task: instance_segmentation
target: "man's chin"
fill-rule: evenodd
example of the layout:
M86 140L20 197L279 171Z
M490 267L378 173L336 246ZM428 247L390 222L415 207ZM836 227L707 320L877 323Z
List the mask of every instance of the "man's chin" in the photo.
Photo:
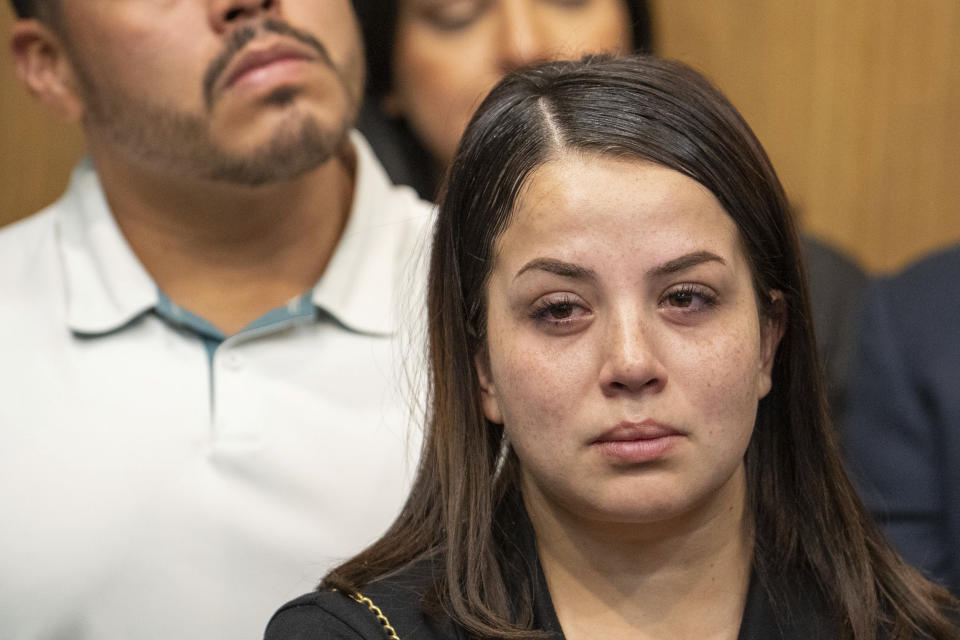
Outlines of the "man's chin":
M267 141L242 152L225 153L215 162L211 163L203 173L210 179L215 181L247 186L261 186L273 183L295 180L318 168L333 158L346 141L350 127L347 123L332 129L320 126L315 120L310 119L303 122L296 129L277 132Z

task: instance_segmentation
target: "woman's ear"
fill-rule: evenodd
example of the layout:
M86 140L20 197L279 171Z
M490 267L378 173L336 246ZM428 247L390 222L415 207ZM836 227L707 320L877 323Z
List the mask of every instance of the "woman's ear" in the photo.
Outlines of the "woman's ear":
M482 409L486 418L493 423L503 424L502 412L501 414L495 385L491 375L489 357L486 347L484 346L479 349L474 357L474 361L480 388Z
M35 19L18 19L11 25L10 46L17 75L31 93L50 108L63 120L69 122L79 121L83 114L83 101L78 90L73 66L68 56L61 37L50 27Z
M761 323L760 329L761 349L760 370L758 380L758 398L762 398L769 392L772 385L772 369L778 347L786 329L787 315L786 302L781 291L776 290L769 292L770 300L765 309L761 311L760 319Z

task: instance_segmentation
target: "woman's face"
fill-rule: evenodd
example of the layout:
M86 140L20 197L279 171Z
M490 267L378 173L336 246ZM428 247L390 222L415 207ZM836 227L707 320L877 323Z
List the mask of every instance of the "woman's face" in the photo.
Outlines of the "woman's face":
M629 12L624 0L400 0L394 56L394 88L386 103L387 111L404 117L428 150L444 166L452 159L459 139L479 102L505 73L532 62L553 59L576 59L587 53L611 52L624 53L632 49Z
M705 507L724 508L744 498L743 457L753 430L758 402L771 388L771 364L782 330L759 312L749 267L734 223L707 188L677 172L649 162L569 153L536 169L517 201L510 224L496 243L493 266L486 290L487 318L486 349L477 356L484 413L490 421L503 424L521 464L524 496L531 511L546 509L594 522L666 523Z

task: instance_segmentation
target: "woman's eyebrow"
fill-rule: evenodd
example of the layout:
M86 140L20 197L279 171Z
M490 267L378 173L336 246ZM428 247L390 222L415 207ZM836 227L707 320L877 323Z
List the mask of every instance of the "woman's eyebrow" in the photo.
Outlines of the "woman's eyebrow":
M536 258L527 263L517 272L515 279L528 271L539 270L563 277L580 280L596 280L596 275L593 270L580 265L550 258ZM660 277L680 272L706 262L717 262L726 266L726 261L721 257L709 251L702 250L689 253L652 268L647 273L648 277Z
M709 251L702 250L689 253L654 267L647 272L648 277L654 277L654 278L677 273L706 262L718 262L723 265L726 265L726 261L719 256Z
M596 280L596 275L594 271L585 267L575 264L549 258L536 258L523 266L516 274L515 279L526 272L533 270L539 270L554 274L563 277L580 280Z

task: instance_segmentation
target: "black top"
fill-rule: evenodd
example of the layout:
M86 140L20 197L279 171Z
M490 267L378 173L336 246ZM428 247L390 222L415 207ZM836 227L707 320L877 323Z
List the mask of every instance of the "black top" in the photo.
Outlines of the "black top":
M323 591L304 595L283 606L270 621L264 640L383 640L390 637L368 604L358 602L339 592ZM361 593L380 609L401 640L469 640L467 633L446 619L440 619L421 614L418 604L426 581L405 571L368 587ZM766 591L756 580L752 580L738 640L812 640L837 638L826 627L824 617L808 607L796 608L789 620L776 614ZM535 599L535 622L539 629L551 632L556 640L564 638L547 590L541 587L541 597Z
M433 581L433 577L439 569L436 562L425 560L367 586L359 592L369 601L360 602L340 592L324 591L306 594L283 606L274 616L266 629L265 640L383 640L390 637L369 604L375 605L401 640L469 640L470 636L447 618L428 615L421 611L421 598ZM838 636L831 631L823 610L809 594L792 594L785 611L775 610L767 591L754 574L751 580L738 640L801 640L834 639ZM528 522L517 528L522 532L517 543L524 557L532 559L537 575L534 584L534 628L549 632L555 640L564 639L537 555L532 529Z

